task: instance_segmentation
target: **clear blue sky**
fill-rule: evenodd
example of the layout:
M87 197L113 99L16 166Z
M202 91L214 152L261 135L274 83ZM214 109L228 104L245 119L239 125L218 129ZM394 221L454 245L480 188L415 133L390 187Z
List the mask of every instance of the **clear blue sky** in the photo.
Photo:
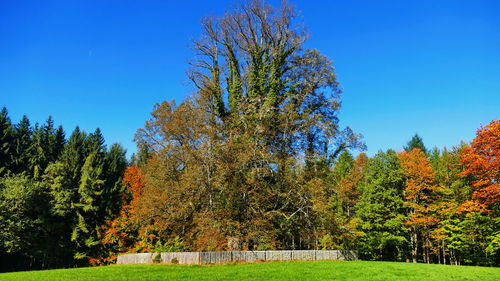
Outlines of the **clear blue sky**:
M401 149L414 133L419 133L428 147L454 146L462 140L471 141L478 126L500 116L500 1L436 1L318 1L294 0L302 19L312 36L306 46L318 49L334 60L337 74L344 90L341 124L348 125L364 135L370 156L380 149ZM136 151L132 138L137 128L142 127L148 117L154 103L172 99L181 100L193 92L184 74L191 56L190 41L200 34L200 19L207 14L220 15L238 1L146 1L29 1L0 0L0 106L5 105L16 123L24 113L34 122L43 122L49 114L70 133L77 124L88 132L100 127L108 143L119 142L131 152Z

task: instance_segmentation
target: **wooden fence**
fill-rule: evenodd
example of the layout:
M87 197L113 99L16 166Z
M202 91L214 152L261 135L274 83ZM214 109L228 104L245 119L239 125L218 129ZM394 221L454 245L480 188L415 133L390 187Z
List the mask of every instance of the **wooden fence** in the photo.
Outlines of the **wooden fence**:
M153 263L157 262L166 263L191 264L210 264L243 261L249 262L254 261L278 261L301 260L357 260L357 251L327 250L282 250L278 251L239 251L217 252L179 252L157 253L131 253L118 256L117 264L130 264Z

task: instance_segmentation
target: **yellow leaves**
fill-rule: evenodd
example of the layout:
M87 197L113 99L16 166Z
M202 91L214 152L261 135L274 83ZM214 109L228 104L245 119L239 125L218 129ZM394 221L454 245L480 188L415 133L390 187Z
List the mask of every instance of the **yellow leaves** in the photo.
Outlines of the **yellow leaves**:
M466 200L457 210L458 213L465 213L466 216L469 217L473 215L473 213L480 212L486 212L487 210L487 206L476 200Z
M402 169L407 176L412 179L418 184L429 184L433 182L435 175L431 165L426 155L419 149L414 149L409 152L404 151L399 154L399 157Z

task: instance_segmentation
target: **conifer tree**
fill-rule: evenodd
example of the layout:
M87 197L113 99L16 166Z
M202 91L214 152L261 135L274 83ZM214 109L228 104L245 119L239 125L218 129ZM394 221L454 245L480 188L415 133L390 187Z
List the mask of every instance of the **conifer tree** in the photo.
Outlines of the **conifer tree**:
M106 187L104 195L102 210L101 215L107 218L119 213L123 199L124 186L122 183L122 173L127 167L126 152L119 144L115 143L110 147L109 151L107 151L105 159Z
M14 135L14 131L12 125L10 117L9 119L7 108L3 107L0 113L0 176L6 174L10 171L12 164L12 158L14 147L13 148Z
M49 116L44 125L40 126L36 123L33 133L33 139L30 150L30 169L35 179L41 178L47 166L58 159L61 147L61 143L64 143L64 134L57 136L54 127L54 120ZM62 127L60 128L61 132L63 132Z
M366 165L366 180L360 187L361 195L360 200L357 205L357 216L361 221L359 229L363 234L359 240L360 254L363 258L375 260L401 260L404 258L406 245L407 241L405 228L403 224L405 220L403 204L403 185L404 181L403 176L397 155L393 149L386 152L380 152L370 159Z
M81 171L81 178L78 190L79 201L75 205L76 209L77 221L72 233L71 238L77 245L77 251L75 255L77 259L85 258L89 256L89 251L99 244L97 230L100 225L104 223L105 218L99 217L102 197L105 187L104 162L104 158L99 155L99 151L94 151L89 154L86 159Z
M65 134L63 127L60 125L56 130L52 137L53 155L53 161L59 159L64 149L65 143L66 143Z
M87 136L85 132L81 131L79 127L77 126L72 133L62 153L60 160L63 164L64 168L68 174L69 178L69 185L74 188L79 185L80 179L81 168L88 154L85 148L86 140Z
M425 146L421 137L417 134L415 134L412 138L407 144L404 148L405 151L408 152L412 151L413 149L417 148L426 153L428 152Z
M30 150L32 143L32 129L29 120L25 114L20 121L16 126L15 131L15 144L13 164L13 172L17 174L18 173L25 172L28 174L32 174L29 170Z

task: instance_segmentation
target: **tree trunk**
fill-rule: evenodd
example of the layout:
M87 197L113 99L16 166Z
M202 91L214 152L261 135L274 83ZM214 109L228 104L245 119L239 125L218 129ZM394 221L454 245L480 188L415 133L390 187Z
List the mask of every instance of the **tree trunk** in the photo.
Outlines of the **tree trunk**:
M446 264L446 254L445 249L446 251L445 247L444 240L442 244L443 259L443 264Z
M411 235L411 239L412 251L411 249L412 259L413 263L417 263L418 245L418 238L415 229Z

